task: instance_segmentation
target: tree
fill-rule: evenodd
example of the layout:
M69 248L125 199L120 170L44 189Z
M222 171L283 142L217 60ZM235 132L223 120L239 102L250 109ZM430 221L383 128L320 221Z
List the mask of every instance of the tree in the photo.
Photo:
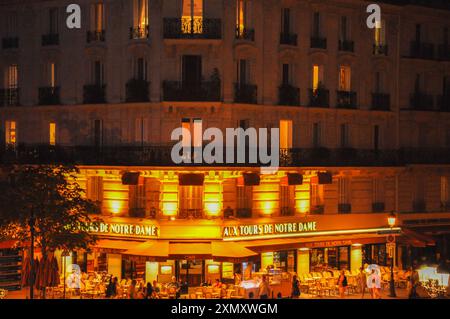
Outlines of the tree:
M58 249L65 250L84 249L88 250L91 245L95 243L96 237L88 232L90 225L99 223L99 219L93 219L87 214L98 212L98 208L95 203L83 197L83 191L77 182L76 175L79 171L75 167L58 165L26 166L3 167L0 182L0 239L10 239L22 242L34 242L34 245L29 245L32 257L34 247L40 247L44 259L48 253Z

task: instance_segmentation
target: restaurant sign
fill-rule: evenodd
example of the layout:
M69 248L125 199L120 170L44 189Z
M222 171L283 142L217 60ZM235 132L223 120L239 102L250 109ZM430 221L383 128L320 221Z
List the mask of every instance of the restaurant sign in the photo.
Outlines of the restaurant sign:
M256 237L285 237L285 235L293 235L308 232L317 231L317 224L314 220L309 222L298 222L276 223L261 224L247 225L225 226L223 229L222 235L223 239L230 238L246 238L250 239Z
M122 236L137 238L157 238L159 235L159 227L155 225L151 224L143 224L121 223L116 223L100 222L102 223L91 224L89 227L89 232L94 234L106 236Z

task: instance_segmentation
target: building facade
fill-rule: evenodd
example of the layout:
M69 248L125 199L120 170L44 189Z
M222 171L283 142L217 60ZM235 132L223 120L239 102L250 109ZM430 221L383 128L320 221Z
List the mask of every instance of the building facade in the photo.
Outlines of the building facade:
M307 273L323 265L355 270L365 263L389 264L387 213L397 212L396 252L393 260L400 268L415 263L448 261L448 234L450 226L450 77L449 10L410 5L381 4L381 21L373 30L366 26L368 2L353 0L325 1L281 0L131 0L77 1L81 9L81 28L69 29L66 25L68 1L4 1L0 1L2 47L0 53L0 69L3 75L0 94L1 163L42 164L60 162L76 163L80 169L78 182L86 189L86 196L99 203L104 228L93 230L103 236L96 257L78 254L78 262L93 270L103 268L122 277L144 272L148 279L183 275L183 265L192 260L191 283L196 284L208 277L232 278L234 273L252 265L254 272L273 264L284 271ZM173 129L180 127L190 130L192 141L203 141L194 125L203 128L280 128L280 169L274 174L261 174L256 164L174 164L170 157ZM151 240L150 244L129 242Z

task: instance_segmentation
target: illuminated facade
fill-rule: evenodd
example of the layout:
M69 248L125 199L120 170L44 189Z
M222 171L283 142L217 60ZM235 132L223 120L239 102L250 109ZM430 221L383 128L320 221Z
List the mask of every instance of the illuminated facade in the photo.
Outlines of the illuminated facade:
M101 232L100 258L87 257L86 267L102 268L121 276L145 272L147 279L182 274L180 260L203 260L201 267L190 272L194 285L208 277L232 278L237 263L253 263L256 270L274 264L287 271L308 272L324 262L336 268L358 269L364 262L388 264L386 249L387 212L398 211L398 227L426 230L435 236L440 254L448 258L450 152L450 76L449 11L421 7L382 5L382 27L374 30L366 27L365 1L350 0L330 1L187 0L79 1L82 11L82 29L69 30L65 26L65 2L30 1L23 5L6 0L0 1L2 19L0 62L2 77L0 101L0 124L3 162L40 163L74 161L80 166L79 181L89 198L99 203L104 222L120 224ZM249 165L173 165L170 159L171 131L179 126L192 130L192 140L200 139L192 129L196 120L205 128L280 128L281 167L276 174L260 175L260 168ZM419 258L410 247L427 245L399 232L396 265L406 265ZM134 250L127 240L154 241L150 246ZM153 225L158 231L150 236L139 236ZM220 241L235 245L226 252Z

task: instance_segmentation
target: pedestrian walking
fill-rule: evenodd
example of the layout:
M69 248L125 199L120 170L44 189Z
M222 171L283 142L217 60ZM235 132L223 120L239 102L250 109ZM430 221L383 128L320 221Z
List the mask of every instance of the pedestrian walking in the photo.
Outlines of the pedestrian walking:
M292 285L292 289L291 296L293 299L297 299L299 298L301 293L300 290L300 284L298 279L296 275L293 276Z
M338 283L339 293L341 298L345 298L345 293L347 289L348 284L347 279L347 278L345 275L345 270L341 270L341 273L338 279Z

